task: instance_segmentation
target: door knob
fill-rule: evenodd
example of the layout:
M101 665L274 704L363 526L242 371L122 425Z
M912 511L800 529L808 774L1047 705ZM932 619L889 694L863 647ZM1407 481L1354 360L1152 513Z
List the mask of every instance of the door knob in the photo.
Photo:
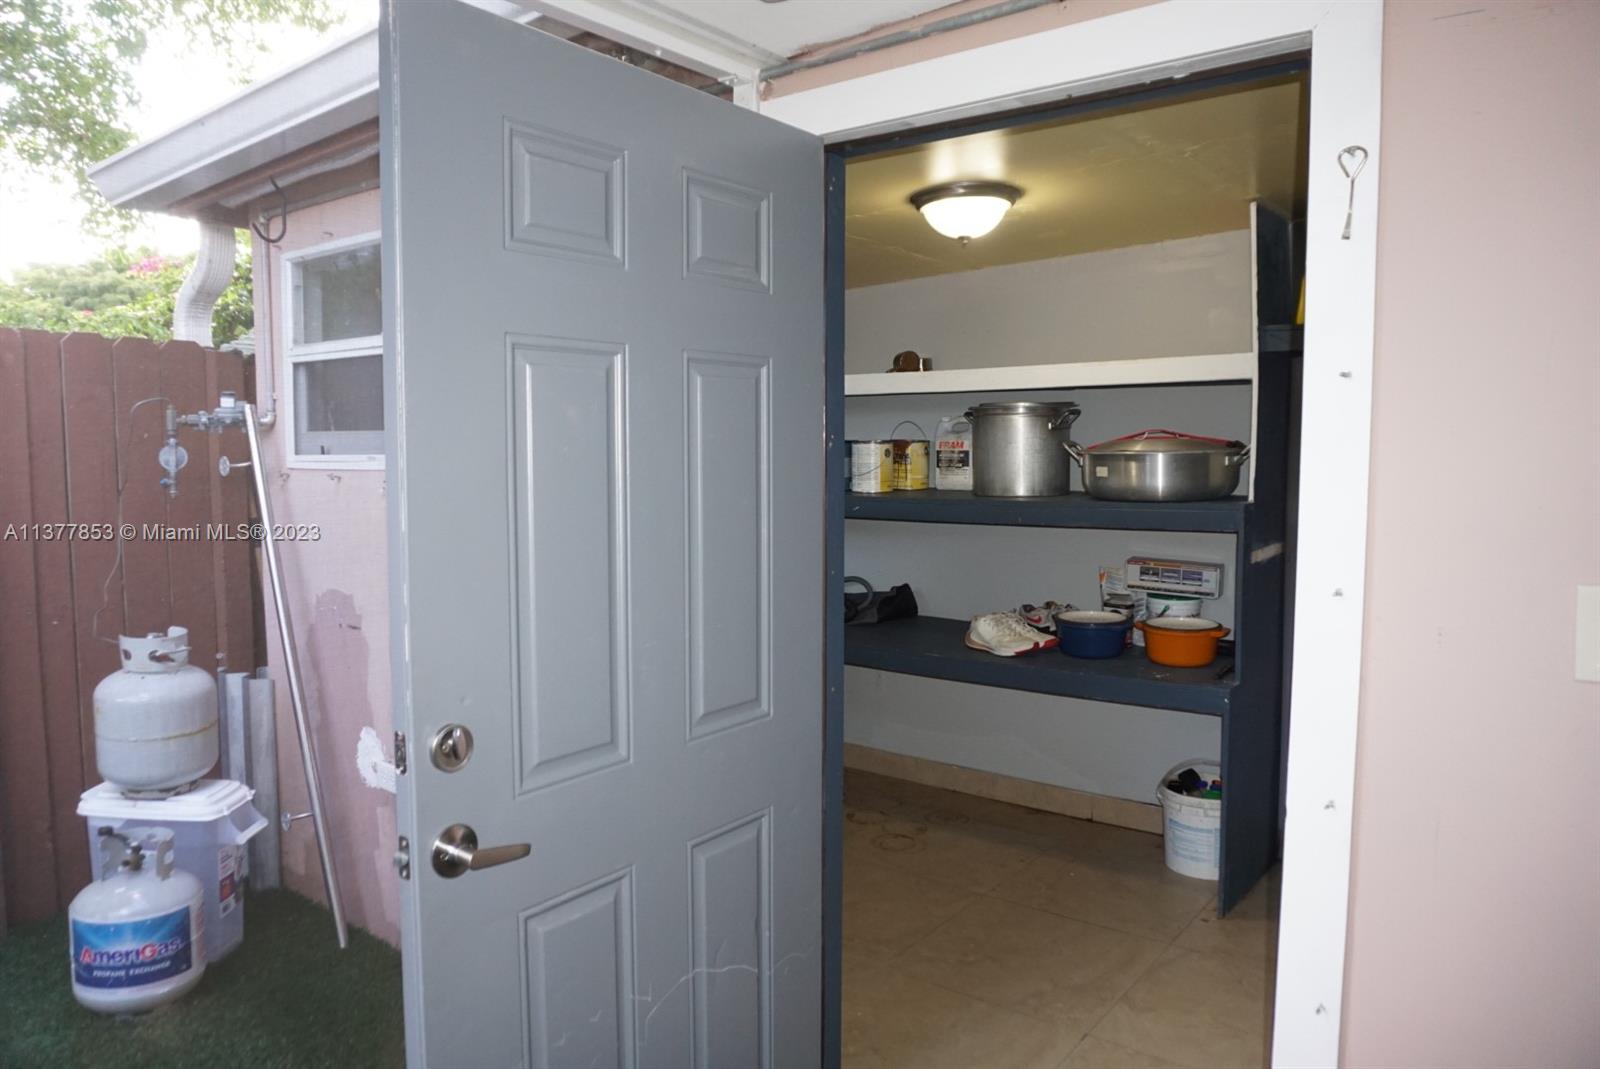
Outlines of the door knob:
M455 878L467 872L484 869L527 857L531 852L531 844L521 843L480 848L475 831L470 826L458 823L448 826L433 843L432 864L436 873L445 878Z

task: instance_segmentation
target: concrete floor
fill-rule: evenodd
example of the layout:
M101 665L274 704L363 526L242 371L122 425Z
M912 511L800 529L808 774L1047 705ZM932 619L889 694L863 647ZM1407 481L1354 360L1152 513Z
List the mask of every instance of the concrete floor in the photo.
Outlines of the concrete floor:
M843 1040L846 1069L1012 1069L1100 1069L1205 1065L1228 1069L1267 1064L1276 936L1278 874L1276 869L1224 920L1216 919L1213 883L1179 876L1166 869L1160 837L849 770L846 777Z

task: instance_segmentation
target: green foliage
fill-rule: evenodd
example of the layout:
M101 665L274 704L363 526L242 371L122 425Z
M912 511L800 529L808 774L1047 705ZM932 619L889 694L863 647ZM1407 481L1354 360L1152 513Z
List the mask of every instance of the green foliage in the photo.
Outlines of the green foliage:
M20 166L42 173L70 172L99 222L106 222L111 213L86 178L87 167L124 149L133 139L122 118L138 100L132 72L148 48L151 32L170 26L183 27L192 39L229 56L245 57L261 47L264 24L287 23L324 30L335 22L325 0L0 0L0 167Z
M18 271L10 283L0 282L0 326L31 328L61 332L84 331L112 337L135 336L159 341L170 340L176 296L193 262L194 257L164 257L149 250L112 249L91 263L76 265L40 265ZM218 301L213 315L214 342L220 346L250 331L253 321L248 233L241 230L239 250L232 281Z

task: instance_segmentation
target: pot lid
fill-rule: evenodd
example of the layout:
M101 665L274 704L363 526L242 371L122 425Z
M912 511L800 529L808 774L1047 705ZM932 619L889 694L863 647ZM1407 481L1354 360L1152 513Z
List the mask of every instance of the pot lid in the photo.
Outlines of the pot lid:
M1069 401L1047 402L1015 401L1017 402L992 402L978 405L972 411L980 416L1017 415L1053 417L1063 412L1075 412L1079 410L1076 404Z
M1085 449L1086 453L1105 454L1192 453L1197 452L1231 454L1242 452L1246 447L1242 442L1158 429L1151 429L1103 442Z

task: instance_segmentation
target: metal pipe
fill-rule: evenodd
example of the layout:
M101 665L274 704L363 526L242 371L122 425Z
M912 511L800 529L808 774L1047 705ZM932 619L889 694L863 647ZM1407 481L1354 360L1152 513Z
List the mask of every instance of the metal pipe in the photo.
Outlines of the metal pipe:
M917 27L866 40L840 50L803 59L792 60L759 70L758 80L764 82L798 72L839 62L862 55L976 25L1050 4L1058 4L1063 0L1002 0L1002 2L977 10L939 20Z
M273 534L271 511L254 405L246 401L244 405L244 423L251 456L251 473L258 501L264 553L275 606L279 634L284 653L284 661L321 865L325 890L334 918L340 949L348 946L348 933L329 845L324 806L321 792L289 605L286 598L277 546Z

